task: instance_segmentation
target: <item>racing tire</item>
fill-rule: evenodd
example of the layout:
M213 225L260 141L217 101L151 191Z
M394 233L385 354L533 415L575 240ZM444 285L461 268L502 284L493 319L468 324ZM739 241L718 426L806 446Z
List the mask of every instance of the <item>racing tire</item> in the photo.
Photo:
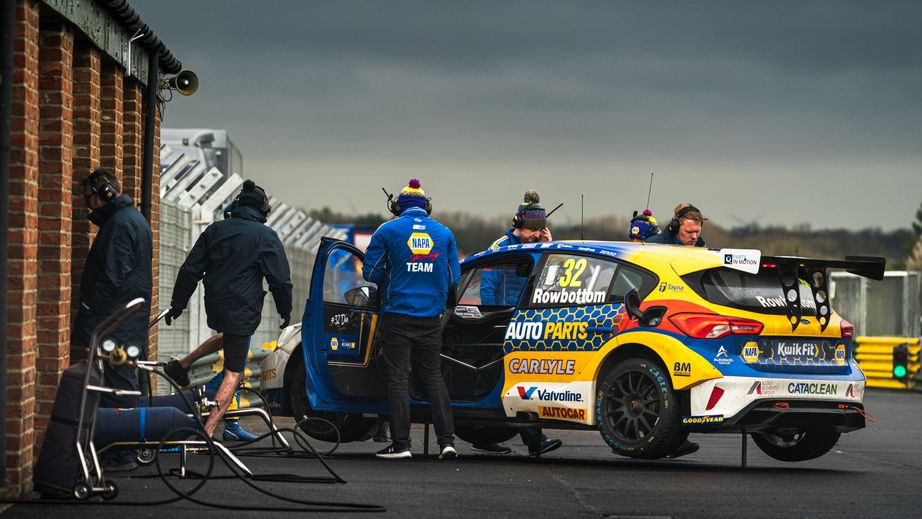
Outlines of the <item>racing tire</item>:
M520 431L514 428L501 427L467 426L455 425L455 435L462 440L471 444L502 443L514 438Z
M309 417L318 417L324 420L309 420L301 424L301 429L311 437L324 442L335 443L339 442L343 443L356 441L373 434L373 429L377 427L376 421L364 418L361 414L324 411L314 411L311 407L305 391L306 371L302 363L293 366L295 371L287 391L291 412L297 423ZM336 427L339 432L333 429L330 424Z
M757 446L768 456L781 461L792 462L804 461L817 458L825 454L835 446L841 434L833 429L809 429L789 435L782 435L771 433L752 433L752 437Z
M656 459L669 455L684 442L689 432L682 427L680 401L677 394L672 388L669 374L660 364L644 358L633 358L619 362L602 376L597 387L596 412L598 425L601 435L614 453L631 458Z

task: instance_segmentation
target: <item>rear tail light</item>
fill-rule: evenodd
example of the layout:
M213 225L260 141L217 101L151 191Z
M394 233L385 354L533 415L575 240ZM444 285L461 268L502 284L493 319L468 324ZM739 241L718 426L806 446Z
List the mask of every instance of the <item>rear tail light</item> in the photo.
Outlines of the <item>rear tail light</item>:
M841 337L844 339L849 339L853 338L854 334L854 326L847 321L843 319L841 322Z
M680 330L690 337L704 339L717 339L732 335L759 335L763 328L763 324L757 321L743 318L722 316L714 314L682 313L669 317L670 321Z

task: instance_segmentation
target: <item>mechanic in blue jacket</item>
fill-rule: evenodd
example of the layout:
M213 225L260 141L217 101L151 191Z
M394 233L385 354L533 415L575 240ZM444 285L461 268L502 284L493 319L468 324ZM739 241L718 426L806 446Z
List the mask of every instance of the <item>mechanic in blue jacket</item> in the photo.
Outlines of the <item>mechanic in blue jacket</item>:
M390 207L396 218L381 225L373 235L365 254L362 271L365 279L378 285L381 296L381 322L380 341L386 378L390 424L393 443L376 454L380 459L411 459L409 384L411 361L414 375L422 381L430 402L434 426L440 448L439 459L454 459L458 457L454 445L454 427L447 388L441 373L442 318L450 294L454 295L460 276L460 266L455 238L449 229L429 216L431 205L417 179L411 179Z
M216 427L229 406L242 379L251 337L260 323L264 296L263 279L267 281L275 301L276 308L282 319L281 329L288 326L292 307L292 287L288 262L283 245L275 231L264 224L271 209L267 194L251 180L246 180L234 203L233 217L213 223L206 228L197 240L178 273L171 300L171 308L165 319L168 325L182 314L199 281L204 279L206 315L209 328L223 333L222 344L224 352L224 378L214 399L218 406L209 416L204 427L206 434L213 436Z
M549 242L553 240L547 224L547 212L540 204L540 196L536 191L530 190L525 193L523 201L518 207L512 221L512 227L488 248L492 250L500 247L525 243ZM485 269L481 279L480 289L481 305L510 306L516 305L528 279L528 275L520 276L510 269ZM539 427L523 428L519 436L528 448L530 456L539 456L557 449L563 444L561 440L547 438ZM507 454L511 452L510 447L497 443L473 443L472 450L495 454Z
M706 247L706 242L701 236L701 231L706 220L699 209L690 203L681 203L675 207L673 217L662 232L653 235L646 239L646 243L656 243L674 245L702 247Z

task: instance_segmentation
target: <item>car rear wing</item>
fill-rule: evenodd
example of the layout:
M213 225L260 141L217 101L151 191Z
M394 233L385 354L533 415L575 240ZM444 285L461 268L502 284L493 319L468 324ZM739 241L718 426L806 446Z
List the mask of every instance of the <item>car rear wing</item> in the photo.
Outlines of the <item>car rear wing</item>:
M809 285L816 305L816 315L822 331L829 325L831 314L829 301L827 269L843 269L850 273L875 280L883 280L887 260L881 257L847 256L845 260L831 260L784 256L762 256L760 260L760 269L774 269L778 274L787 309L787 315L794 331L801 322L803 310L800 295L799 284L801 279Z

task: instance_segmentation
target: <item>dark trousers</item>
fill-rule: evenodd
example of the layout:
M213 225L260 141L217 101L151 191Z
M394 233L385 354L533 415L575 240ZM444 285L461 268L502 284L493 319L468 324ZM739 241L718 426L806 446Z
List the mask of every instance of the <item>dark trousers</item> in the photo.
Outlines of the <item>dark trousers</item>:
M387 388L387 398L390 415L391 432L395 449L406 449L410 447L410 428L411 424L409 396L409 386L411 361L414 374L424 387L431 405L432 417L439 446L453 444L454 429L447 388L441 373L441 359L442 327L440 318L419 318L398 314L382 314L380 341Z

